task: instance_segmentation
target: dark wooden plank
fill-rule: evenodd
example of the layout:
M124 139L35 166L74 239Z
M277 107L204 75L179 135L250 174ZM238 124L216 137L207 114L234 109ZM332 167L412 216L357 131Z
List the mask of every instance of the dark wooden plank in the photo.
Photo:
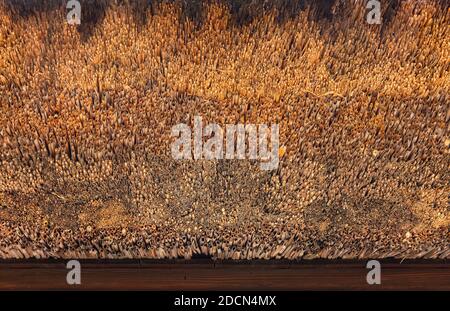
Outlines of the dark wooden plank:
M366 280L367 270L364 262L278 263L215 263L206 261L197 263L181 262L135 262L82 262L82 285L70 286L66 284L67 271L64 262L17 262L0 264L0 290L73 289L102 290L214 290L450 290L450 266L447 262L431 263L382 263L381 285L367 285Z

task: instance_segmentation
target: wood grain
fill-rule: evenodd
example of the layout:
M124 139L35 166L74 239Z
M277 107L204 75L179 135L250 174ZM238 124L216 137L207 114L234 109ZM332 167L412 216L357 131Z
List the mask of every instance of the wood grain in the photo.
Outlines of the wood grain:
M448 262L381 263L381 285L367 285L366 280L367 270L364 262L335 262L331 261L317 262L246 262L214 262L205 260L191 262L175 261L171 262L137 261L81 262L82 272L82 285L70 286L66 284L66 275L68 271L63 261L49 262L4 262L0 264L0 290L58 290L62 289L87 290L421 290L450 290L450 266Z

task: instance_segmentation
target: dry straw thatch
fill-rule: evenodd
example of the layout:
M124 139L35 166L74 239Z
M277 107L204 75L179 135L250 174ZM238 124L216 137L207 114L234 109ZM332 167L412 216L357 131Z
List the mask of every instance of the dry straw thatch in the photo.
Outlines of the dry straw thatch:
M449 80L449 10L443 1L392 1L384 8L382 25L365 24L365 5L354 1L191 1L82 1L82 24L76 28L65 23L65 10L59 1L34 1L2 0L0 8L0 258L191 258L199 254L221 259L267 259L400 257L449 258L450 131ZM170 155L170 128L179 122L190 123L195 115L200 115L209 123L279 123L282 161L278 170L265 172L253 161L174 161Z

